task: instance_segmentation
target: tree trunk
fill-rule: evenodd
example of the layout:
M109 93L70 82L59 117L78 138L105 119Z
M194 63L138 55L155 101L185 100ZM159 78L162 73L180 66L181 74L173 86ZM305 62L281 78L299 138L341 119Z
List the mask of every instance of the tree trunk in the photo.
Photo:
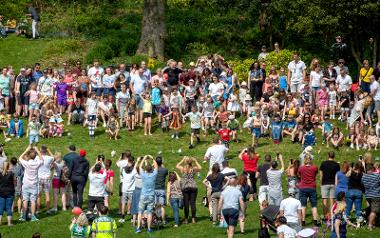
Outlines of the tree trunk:
M377 36L375 39L374 37L373 48L373 52L372 63L372 67L375 68L377 64L377 38L378 40Z
M142 29L140 41L136 54L144 54L158 59L163 60L164 56L164 40L166 35L165 18L165 0L144 0L144 5L142 25Z

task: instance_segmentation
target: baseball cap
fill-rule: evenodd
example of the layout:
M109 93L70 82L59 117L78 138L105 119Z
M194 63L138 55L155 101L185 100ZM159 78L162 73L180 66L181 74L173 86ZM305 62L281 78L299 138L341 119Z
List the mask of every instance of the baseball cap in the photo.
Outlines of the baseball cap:
M86 152L87 154L86 150L82 149L81 149L79 153L80 156L82 157L86 156Z

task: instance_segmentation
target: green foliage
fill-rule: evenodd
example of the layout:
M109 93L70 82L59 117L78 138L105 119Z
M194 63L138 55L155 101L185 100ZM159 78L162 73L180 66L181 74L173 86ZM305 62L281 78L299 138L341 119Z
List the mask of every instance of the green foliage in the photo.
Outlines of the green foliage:
M240 81L246 81L247 79L249 69L251 65L254 61L256 61L255 59L249 58L250 59L238 60L227 60L227 64L233 67L234 73L236 73Z
M292 59L293 53L293 51L286 49L284 49L279 52L278 53L273 51L268 54L264 61L266 62L266 64L270 67L267 67L268 71L273 65L277 70L280 69L282 67L287 68L288 64Z
M112 48L108 45L105 43L98 43L91 48L86 56L85 61L89 64L91 63L96 59L103 61L110 60L114 57L114 52Z

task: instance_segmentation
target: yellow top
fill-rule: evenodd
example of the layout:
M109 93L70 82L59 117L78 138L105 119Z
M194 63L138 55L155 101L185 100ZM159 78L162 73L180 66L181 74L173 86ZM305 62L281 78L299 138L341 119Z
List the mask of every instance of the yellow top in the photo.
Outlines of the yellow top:
M360 69L360 78L363 82L370 83L370 77L373 73L374 70L371 66L368 70L363 67L363 68Z
M14 29L16 28L16 20L12 19L14 20L7 20L6 25L7 28Z
M96 234L96 238L113 238L115 233L117 229L117 226L115 220L107 216L101 216L97 218L96 218L93 223L92 226L92 232Z

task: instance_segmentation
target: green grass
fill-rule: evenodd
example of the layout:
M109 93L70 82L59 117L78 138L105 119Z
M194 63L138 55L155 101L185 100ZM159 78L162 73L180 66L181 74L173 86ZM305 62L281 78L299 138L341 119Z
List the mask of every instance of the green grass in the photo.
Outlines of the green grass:
M201 143L191 150L188 149L189 131L187 127L183 129L179 140L172 140L169 134L163 134L158 128L153 132L153 136L144 136L141 128L134 132L121 131L121 138L117 141L109 140L105 134L103 128L97 128L95 140L91 141L87 134L87 129L77 126L71 126L65 128L66 132L71 132L72 136L68 137L49 139L42 139L40 144L45 144L54 151L60 151L66 154L68 145L75 144L78 149L85 148L88 152L87 159L93 164L98 154L105 154L107 158L111 158L110 152L115 149L119 154L126 149L131 149L135 157L148 154L155 155L161 150L167 169L173 170L177 162L185 155L191 155L201 161L207 148L211 143L211 136L207 138L201 137ZM5 237L19 238L30 237L35 232L40 232L45 237L69 237L68 226L72 217L70 212L60 212L56 215L46 217L44 214L45 210L43 207L39 222L33 223L29 222L21 223L17 221L19 214L14 213L13 220L15 226L11 227L0 226L0 233ZM208 219L208 210L201 205L201 199L204 195L204 189L199 180L200 191L197 200L197 225L184 225L179 228L172 228L172 213L170 207L167 208L170 225L159 231L155 231L150 237L225 237L224 229L212 227ZM274 145L271 140L261 139L257 151L262 156L268 153L274 156L278 151L284 155L285 163L289 162L291 158L296 159L302 148L299 144L290 144L288 137L279 145ZM248 205L246 228L249 237L256 237L258 230L258 217L259 211L257 202L253 202ZM230 144L231 150L228 156L231 160L231 166L242 172L242 163L237 157L239 151L250 143L250 137L245 131L241 138L243 142ZM27 138L15 139L5 145L5 149L8 156L19 156L27 145ZM348 160L355 161L359 152L344 148L336 152L338 161ZM119 225L118 237L123 237L134 235L131 223L127 222L123 225ZM321 150L316 156L317 165L326 158L328 149L318 143L314 151ZM349 230L350 237L362 237L372 234L362 228L360 231ZM111 216L118 219L115 214L117 210L118 197L114 195L111 200ZM308 209L307 223L311 225L310 209ZM286 178L283 177L283 190L286 191ZM206 175L207 169L205 165L202 171L202 177ZM181 155L177 152L179 148L183 149ZM148 237L144 232L140 237ZM244 237L238 233L236 237ZM116 179L119 179L117 171ZM86 193L84 197L86 205ZM114 164L113 169L117 170Z

